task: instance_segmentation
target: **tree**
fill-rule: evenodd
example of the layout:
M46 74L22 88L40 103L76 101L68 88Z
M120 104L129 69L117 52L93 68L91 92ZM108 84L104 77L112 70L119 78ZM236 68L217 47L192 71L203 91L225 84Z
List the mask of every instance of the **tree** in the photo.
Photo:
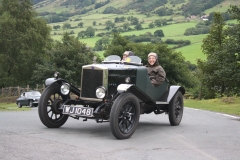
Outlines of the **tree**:
M89 26L89 28L88 26L85 32L85 36L92 37L95 35L95 29L93 27Z
M141 24L137 24L134 28L137 30L142 30L143 29Z
M115 27L115 23L114 23L110 20L109 20L105 22L106 28L108 30L109 30Z
M93 21L93 26L96 26L96 21Z
M116 23L120 22L120 18L118 17L116 17L114 21Z
M100 59L98 55L97 55L83 43L73 36L71 36L66 32L63 36L61 41L57 41L53 46L53 49L48 51L48 59L37 64L37 69L33 72L35 73L33 77L33 79L39 83L43 83L43 77L51 77L54 72L57 71L60 73L61 78L66 79L67 79L73 84L77 86L80 86L81 74L81 69L83 65L89 64L93 63L93 56L97 57L97 59L98 63Z
M132 17L131 20L131 24L133 25L137 25L139 23L139 19L136 17Z
M221 51L224 49L224 42L226 37L224 34L224 25L225 27L224 21L220 13L215 13L214 16L212 23L212 26L211 26L209 35L203 40L202 49L203 53L207 56L207 60L204 62L199 60L198 64L202 64L198 67L202 70L204 78L203 79L203 84L207 86L210 90L220 91L221 96L224 92L226 85L226 81L229 80L227 75L229 75L228 71L224 69L229 64L226 64L224 52Z
M85 31L80 31L78 34L78 38L84 38L85 36Z
M127 22L123 24L123 29L126 30L129 28L130 24L131 23Z
M123 16L121 18L120 16L120 21L123 22L127 19Z
M162 25L162 21L160 20L155 20L154 22L155 26L160 27Z
M84 23L82 22L80 22L79 24L78 22L78 26L81 28L83 28Z
M148 26L150 27L148 28L154 28L154 23L150 23Z
M64 23L62 27L63 30L68 29L72 26L71 25L70 23Z
M154 32L154 36L157 37L164 37L164 34L162 30L157 30Z
M45 50L51 46L50 31L50 27L48 27L45 21L37 17L36 13L32 7L30 0L19 1L21 0L1 0L0 3L0 53L0 87L9 86L24 85L28 84L38 61L45 57Z
M61 26L60 25L56 25L56 27L54 24L53 29L55 29L56 30L61 28Z

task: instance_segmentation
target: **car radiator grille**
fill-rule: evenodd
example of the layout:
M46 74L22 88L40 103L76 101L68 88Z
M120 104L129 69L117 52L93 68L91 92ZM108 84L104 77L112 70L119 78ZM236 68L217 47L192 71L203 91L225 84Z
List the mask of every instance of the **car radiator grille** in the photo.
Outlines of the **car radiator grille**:
M96 88L103 85L103 70L84 69L83 71L82 78L81 96L81 97L92 98L96 98Z

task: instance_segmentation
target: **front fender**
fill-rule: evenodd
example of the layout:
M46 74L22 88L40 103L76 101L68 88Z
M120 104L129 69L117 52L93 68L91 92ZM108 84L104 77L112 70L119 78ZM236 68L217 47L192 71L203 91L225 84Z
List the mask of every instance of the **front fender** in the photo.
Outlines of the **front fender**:
M55 83L61 84L60 85L64 83L68 83L70 86L70 91L74 93L79 96L80 96L80 90L76 87L74 86L70 83L63 79L49 78L45 80L45 86L47 87Z
M56 82L58 80L55 78L47 78L45 81L45 87L47 87Z

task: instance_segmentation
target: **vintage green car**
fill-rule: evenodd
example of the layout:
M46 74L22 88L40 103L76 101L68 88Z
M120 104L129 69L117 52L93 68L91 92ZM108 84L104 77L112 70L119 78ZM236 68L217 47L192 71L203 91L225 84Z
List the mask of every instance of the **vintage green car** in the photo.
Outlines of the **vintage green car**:
M55 78L48 78L45 82L46 87L41 96L38 109L40 119L44 125L50 128L57 128L62 126L67 120L69 116L76 119L83 118L84 121L92 119L99 123L106 122L110 122L110 125L112 133L117 139L126 139L132 136L138 125L140 114L147 114L153 112L156 114L168 113L170 124L176 126L180 124L183 114L183 96L185 92L184 88L180 86L169 86L167 78L164 83L157 87L153 86L148 76L147 68L143 66L139 57L135 56L130 56L128 62L123 62L119 56L113 55L108 57L100 64L93 64L82 66L81 84L81 88L79 89L66 80L59 78L59 74L55 73ZM74 94L76 98L71 98Z

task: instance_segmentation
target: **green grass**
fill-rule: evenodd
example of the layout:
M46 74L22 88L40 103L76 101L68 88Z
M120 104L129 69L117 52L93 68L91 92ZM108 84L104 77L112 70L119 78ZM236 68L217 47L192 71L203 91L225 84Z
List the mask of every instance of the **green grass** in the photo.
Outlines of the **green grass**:
M121 35L139 35L148 32L154 33L155 31L159 29L163 30L165 37L162 37L163 41L167 39L182 40L191 40L191 45L183 47L176 49L177 52L181 52L187 61L196 64L196 59L200 59L204 60L206 58L201 49L202 41L207 35L185 36L184 37L184 33L187 28L191 28L196 26L199 21L196 20L186 21L185 17L181 16L181 14L178 14L178 8L187 3L189 0L181 1L185 3L176 4L174 7L169 1L166 7L174 9L174 15L170 16L159 16L153 13L150 13L150 17L148 17L143 13L139 13L134 10L130 10L130 11L123 14L102 14L106 7L112 6L116 8L120 8L125 6L133 0L112 0L111 3L97 9L95 9L83 15L76 15L70 18L65 22L63 22L49 24L49 26L59 25L61 26L65 23L70 23L72 27L76 27L67 31L73 30L75 34L72 35L77 36L79 31L85 31L88 26L92 26L96 29L95 35L99 33L106 32L105 27L105 22L109 20L113 22L116 17L126 17L131 16L139 18L139 22L145 22L141 25L145 28L148 28L148 25L158 19L168 19L172 18L173 20L170 25L160 27L156 27L151 29L147 29L136 31L121 33ZM230 5L240 5L240 0L226 0L218 5L212 8L205 11L204 13L208 14L214 11L223 12L227 11L230 7ZM35 9L39 12L44 11L48 11L55 12L59 13L63 11L67 11L71 12L75 10L74 7L69 5L67 9L65 6L60 6L55 3L53 3L40 8ZM82 42L86 43L87 46L94 47L97 40L98 40L102 37L86 38L82 39L78 39ZM62 36L60 35L67 30L58 30L51 30L51 35L54 40L60 40ZM79 28L77 26L79 22L84 22L83 28ZM116 26L121 26L124 22L122 23L115 23ZM85 8L87 9L94 8L94 4L93 5ZM97 26L93 26L93 20L97 22ZM232 21L228 21L225 23L237 23L233 20ZM79 21L74 21L79 18L83 19ZM102 57L104 52L99 52ZM101 0L97 0L96 2L101 2ZM129 27L134 28L134 25Z
M22 108L18 108L16 104L14 103L0 103L0 111L26 111L31 110L31 108L23 106Z
M240 116L240 97L234 97L228 98L224 97L226 98L217 99L203 100L199 100L185 99L184 102L184 106L191 108L206 110L211 111L227 114L231 115ZM227 103L223 101L231 102L232 103Z
M193 64L197 64L197 59L205 60L206 58L206 56L202 53L201 48L202 43L197 43L187 46L176 49L175 51L180 52L181 52L186 61L190 61Z

